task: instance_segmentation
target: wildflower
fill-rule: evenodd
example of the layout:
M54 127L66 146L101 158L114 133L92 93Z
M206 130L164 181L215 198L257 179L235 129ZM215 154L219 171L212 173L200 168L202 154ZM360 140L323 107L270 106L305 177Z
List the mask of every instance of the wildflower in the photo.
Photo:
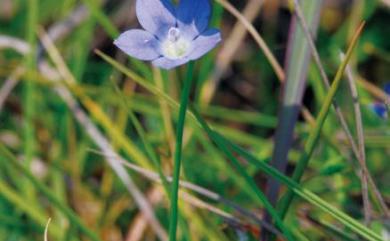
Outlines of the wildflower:
M383 89L384 89L384 91L387 95L388 99L390 96L390 83L386 83Z
M390 83L387 83L384 87L384 91L386 95L385 97L385 101L383 103L381 102L376 102L371 105L371 109L380 117L384 119L386 119L390 116L388 116L390 109Z
M380 117L380 118L387 119L388 117L387 109L384 103L380 102L376 102L371 105L371 109L376 113L376 115Z
M211 14L211 6L209 0L181 0L177 6L173 5L169 0L136 0L136 12L140 25L145 29L132 29L123 33L113 42L116 46L129 55L135 58L146 61L152 61L153 65L166 69L170 69L186 63L189 61L198 59L214 48L221 40L221 36L219 30L208 27Z

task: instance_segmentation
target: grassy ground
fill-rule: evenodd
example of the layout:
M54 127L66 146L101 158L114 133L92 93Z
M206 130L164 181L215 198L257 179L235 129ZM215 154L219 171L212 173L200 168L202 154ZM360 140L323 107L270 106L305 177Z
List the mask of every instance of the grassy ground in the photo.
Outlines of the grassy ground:
M171 71L164 71L126 56L111 44L120 32L138 25L134 12L134 1L126 0L99 1L95 0L1 0L0 5L0 240L44 240L45 225L51 220L47 230L49 240L127 240L168 240L171 184L177 143L176 128L184 123L178 116L180 96L187 75L194 79L184 131L181 170L182 187L179 193L178 240L209 241L274 239L272 232L280 240L385 240L389 235L389 212L386 205L390 202L389 176L390 136L389 120L378 116L371 107L374 102L388 102L383 86L390 80L389 9L388 1L300 1L304 4L297 8L296 1L213 1L212 25L221 29L223 41L216 49L194 63L193 69L184 66ZM272 167L276 163L281 163L279 171Z

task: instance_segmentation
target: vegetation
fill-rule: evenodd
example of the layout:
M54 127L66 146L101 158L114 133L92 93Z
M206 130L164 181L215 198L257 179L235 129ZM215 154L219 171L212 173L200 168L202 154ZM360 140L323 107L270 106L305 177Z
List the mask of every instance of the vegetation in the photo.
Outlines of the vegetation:
M386 0L334 1L213 0L212 26L221 30L223 40L216 48L200 59L171 70L163 70L125 55L112 43L121 32L138 26L133 0L60 0L2 0L0 8L0 240L43 240L69 241L82 240L132 240L169 240L171 205L175 200L171 186L178 176L177 162L181 163L178 202L177 236L170 239L199 241L258 240L385 240L389 238L389 185L390 127L388 117L390 94L384 90L390 75L389 4ZM374 103L379 103L388 109L380 115L375 112ZM182 139L180 126L185 127Z

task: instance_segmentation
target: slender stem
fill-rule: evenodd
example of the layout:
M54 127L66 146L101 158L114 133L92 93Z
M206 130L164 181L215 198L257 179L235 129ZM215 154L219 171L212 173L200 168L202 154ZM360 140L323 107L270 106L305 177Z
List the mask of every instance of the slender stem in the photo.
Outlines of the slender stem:
M179 182L182 152L184 125L186 115L190 92L190 90L193 80L194 63L190 62L188 65L187 74L186 78L184 82L183 90L181 96L176 136L176 144L174 156L174 167L173 180L170 191L171 197L171 211L170 215L169 238L170 241L176 241L176 237L178 217L178 196Z
M34 97L35 87L34 83L28 78L24 87L24 101L23 105L24 109L24 125L23 131L24 145L25 165L28 166L30 165L34 156L36 147L35 144L35 135L33 119L34 119L35 111ZM28 20L27 26L28 26L27 30L26 35L28 42L31 47L29 52L26 56L26 66L28 71L34 71L36 67L36 64L34 60L36 49L34 46L36 45L36 39L35 32L38 20L38 1L34 0L28 0L27 22ZM29 183L25 183L23 188L27 196L30 200L34 200L34 191Z
M363 203L364 216L366 225L370 224L372 213L372 208L369 197L368 182L368 178L369 172L367 168L366 161L365 146L364 135L362 114L360 109L359 96L356 84L353 77L351 66L347 65L346 74L350 89L353 101L354 109L354 113L358 143L359 155L358 159L360 166L361 170L361 174L360 178L362 191ZM343 61L345 56L341 52L341 60Z
M232 4L225 0L216 0L216 2L220 4L229 12L239 20L247 29L261 49L269 62L275 73L278 79L282 82L285 80L285 74L283 70L283 69L274 55L264 40L255 28L250 21L237 10Z

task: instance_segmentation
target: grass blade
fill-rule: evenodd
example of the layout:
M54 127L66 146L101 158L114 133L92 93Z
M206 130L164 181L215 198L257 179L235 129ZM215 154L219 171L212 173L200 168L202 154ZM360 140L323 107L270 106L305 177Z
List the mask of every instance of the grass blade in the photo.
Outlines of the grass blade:
M35 136L34 120L33 120L35 113L35 100L34 96L36 90L35 85L32 81L28 80L24 87L24 100L23 104L24 112L24 127L23 131L24 145L25 165L30 166L32 161L34 157L36 147L35 146L36 141ZM26 34L28 42L31 46L30 50L26 56L26 66L28 71L35 71L36 67L35 57L36 49L36 38L35 33L38 22L38 0L29 0L27 7L28 7L27 18L28 25ZM34 191L31 186L27 181L23 186L25 192L30 201L34 201Z
M178 196L179 186L180 172L182 157L182 150L183 138L184 126L190 94L190 90L192 85L193 80L194 62L189 62L188 66L186 79L184 80L184 84L181 96L177 127L176 138L176 143L174 157L174 164L173 179L171 187L171 208L169 228L169 241L175 241L176 237L178 218Z
M283 69L280 65L276 58L271 51L268 46L255 28L250 21L247 20L232 4L225 0L214 0L218 3L221 4L224 8L238 19L247 29L261 49L269 62L274 71L276 75L280 81L284 81L285 79L285 75Z
M354 49L356 46L360 35L364 27L364 23L362 23L355 34L349 47L347 52L346 57L340 66L335 77L333 81L330 89L326 96L318 117L317 117L315 126L311 132L306 143L302 154L298 162L293 174L293 180L299 183L300 180L307 166L311 156L316 146L319 137L321 132L322 127L325 121L335 96L344 74L347 64L351 57ZM294 194L290 189L280 203L280 212L283 218L286 214L289 206L293 198Z
M273 152L273 156L272 165L284 173L288 162L287 157L291 144L293 138L293 134L300 109L303 95L305 89L307 72L310 59L310 50L305 47L307 44L303 31L298 24L296 18L293 18L293 22L291 26L287 60L287 79L284 88L284 94L279 113L279 117L278 126L276 131L275 144ZM310 28L314 31L316 31L319 20L319 12L322 1L306 1L304 11L306 16L312 24ZM267 196L273 205L276 203L279 192L279 187L278 183L270 179L267 184Z
M362 191L364 212L365 224L367 225L370 223L372 214L372 206L370 202L369 196L368 185L368 178L369 172L367 168L366 161L365 145L364 136L363 123L362 114L360 108L359 97L356 84L353 78L352 73L351 66L347 65L346 71L346 75L350 89L351 94L353 101L355 122L356 126L356 130L358 141L359 158L358 158L361 170L361 187ZM341 53L341 61L345 57Z
M272 157L272 165L282 172L285 173L288 162L288 156L291 146L298 116L301 110L303 94L305 90L308 68L310 61L311 53L310 49L305 47L309 43L305 36L304 31L298 23L296 16L293 16L290 31L289 43L287 51L286 64L286 81L284 84L283 100L280 104L279 111L279 119L275 137L275 144ZM303 13L310 23L310 31L315 32L318 27L322 1L304 1ZM267 196L273 206L277 203L280 188L279 183L270 178L267 182ZM262 232L262 239L267 240L272 239L271 233L266 232ZM268 213L266 216L267 221L271 221Z

